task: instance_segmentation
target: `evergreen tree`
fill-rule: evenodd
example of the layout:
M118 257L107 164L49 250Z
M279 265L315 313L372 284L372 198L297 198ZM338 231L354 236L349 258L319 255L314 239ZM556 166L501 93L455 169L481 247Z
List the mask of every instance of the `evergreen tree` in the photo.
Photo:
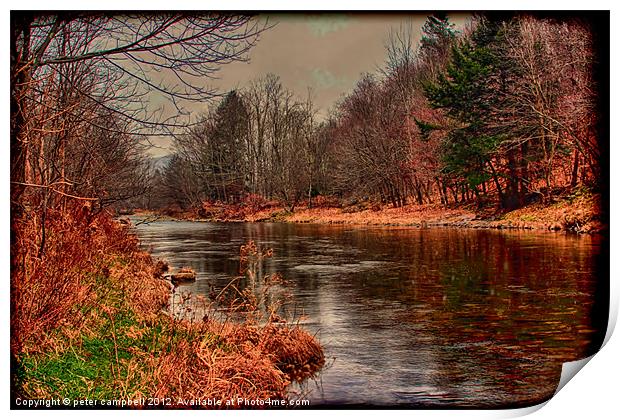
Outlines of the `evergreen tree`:
M454 122L457 127L449 131L442 145L442 156L444 164L444 171L461 177L480 199L481 185L487 181L492 179L497 190L502 208L516 208L519 202L516 171L514 167L514 157L509 150L505 160L498 159L501 145L506 139L507 134L498 128L496 110L500 108L505 98L507 83L510 76L510 65L498 51L497 45L501 43L503 32L501 22L482 21L470 38L453 47L451 60L444 74L440 75L437 82L426 84L426 94L432 107L443 109ZM503 161L507 161L507 169L503 169ZM505 178L505 183L499 182Z
M236 201L240 199L244 189L244 175L247 170L247 166L243 159L247 130L248 111L237 91L231 90L218 106L212 118L212 129L210 135L210 141L212 145L211 171L213 176L218 199L225 201L231 200Z
M440 52L456 38L456 31L453 24L449 21L448 15L444 12L436 12L432 15L427 17L427 20L422 28L422 37L420 43L420 50L422 54L433 55Z
M446 13L437 12L428 17L422 28L422 36L418 52L419 56L419 75L423 81L436 80L437 76L445 66L450 57L451 49L457 38L458 32L450 21Z

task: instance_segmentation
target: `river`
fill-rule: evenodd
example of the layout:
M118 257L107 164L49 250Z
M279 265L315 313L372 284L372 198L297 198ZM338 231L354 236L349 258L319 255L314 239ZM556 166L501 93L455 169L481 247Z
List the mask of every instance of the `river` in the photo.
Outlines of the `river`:
M595 352L604 333L607 305L601 302L608 279L601 271L601 237L527 232L441 228L375 227L266 223L217 223L166 221L139 225L135 228L144 248L177 268L188 265L198 272L197 282L179 287L176 293L191 292L202 296L223 288L239 270L239 247L249 239L275 252L265 263L266 272L280 272L288 281L295 315L306 330L316 333L325 350L327 364L317 377L293 388L316 406L357 405L419 407L520 407L540 402L552 396L559 381L562 362L583 358Z

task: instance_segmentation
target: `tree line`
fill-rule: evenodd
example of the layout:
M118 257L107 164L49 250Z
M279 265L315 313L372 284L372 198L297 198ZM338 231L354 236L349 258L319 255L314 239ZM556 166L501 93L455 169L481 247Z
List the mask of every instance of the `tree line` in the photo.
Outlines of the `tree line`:
M222 14L154 13L53 12L15 11L11 13L10 34L10 116L11 242L12 270L17 273L30 258L44 258L50 220L60 220L77 206L84 206L91 217L113 205L121 205L146 193L151 180L145 152L148 139L154 135L172 135L186 129L188 121L186 108L189 103L211 101L217 94L204 83L223 65L233 61L247 59L247 53L265 27L251 16ZM38 255L20 256L24 249L18 245L21 241L37 242ZM26 228L37 231L25 233Z
M320 194L345 199L364 199L397 207L409 204L472 202L512 209L536 200L548 203L564 190L580 185L595 187L601 176L597 79L593 71L597 59L590 22L573 17L553 18L523 14L475 16L464 28L456 28L445 13L429 15L417 43L416 27L405 25L391 32L386 43L386 61L379 72L362 76L353 90L336 104L326 119L318 118L311 94L299 99L274 75L264 76L214 102L215 92L204 86L221 65L242 59L264 29L248 16L164 14L125 15L73 12L63 14L18 12L11 18L11 211L18 216L33 211L44 220L49 208L62 208L68 200L82 200L101 210L110 205L195 208L205 201L239 203L250 195L279 200L290 210ZM163 134L175 136L176 152L166 167L154 170L144 156L146 138ZM186 105L189 101L214 104L198 122L188 125ZM162 113L155 95L166 97L177 112ZM156 78L163 71L172 71L173 77Z
M326 124L317 122L311 95L304 100L297 99L281 82L278 76L269 74L255 80L243 91L234 90L228 93L217 106L184 134L175 139L176 153L164 169L154 174L156 188L152 193L161 200L167 200L184 208L197 207L205 200L218 201L225 203L239 203L249 194L267 198L277 198L291 210L305 197L326 186L322 179L325 175L324 159L328 156L329 137L326 132Z
M174 204L184 208L199 207L203 201L238 203L250 194L279 200L290 210L319 194L344 198L364 199L400 207L408 204L477 202L478 206L495 205L503 209L514 209L534 201L549 203L562 192L580 185L595 189L601 174L601 158L598 140L597 85L594 77L595 51L590 23L574 18L545 18L524 14L475 16L464 28L457 29L444 12L429 15L416 45L414 27L408 24L390 33L386 46L387 61L379 73L363 75L351 93L341 99L324 121L317 118L311 95L297 99L274 74L259 78L243 89L232 91L185 133L175 138L176 152L166 167L151 174L155 181L150 192L157 206Z

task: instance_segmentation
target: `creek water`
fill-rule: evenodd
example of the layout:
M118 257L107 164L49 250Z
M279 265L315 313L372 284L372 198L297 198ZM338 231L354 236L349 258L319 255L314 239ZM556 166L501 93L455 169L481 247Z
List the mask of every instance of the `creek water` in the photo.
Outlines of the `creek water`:
M606 325L605 287L610 279L600 270L604 243L600 237L562 234L443 228L430 229L265 223L217 223L168 221L137 225L136 230L143 247L177 268L188 265L197 271L197 282L178 287L176 293L190 292L205 296L224 287L239 271L239 247L250 239L275 254L264 262L265 273L279 272L288 282L294 314L305 329L316 335L324 347L327 365L315 378L294 386L291 392L300 393L314 405L333 406L358 405L424 407L519 407L541 402L553 395L559 380L562 362L585 358L597 350Z

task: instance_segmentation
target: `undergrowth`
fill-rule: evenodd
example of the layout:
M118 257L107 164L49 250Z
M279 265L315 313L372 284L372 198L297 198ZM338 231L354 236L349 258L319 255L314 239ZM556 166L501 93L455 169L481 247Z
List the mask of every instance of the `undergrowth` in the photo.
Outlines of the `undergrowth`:
M104 215L91 217L77 211L53 214L45 222L45 237L41 233L41 225L35 216L22 220L13 253L11 336L13 396L25 399L125 399L158 398L174 406L182 407L190 399L285 398L290 381L303 379L320 369L324 360L322 349L314 337L294 325L272 321L271 317L265 322L249 315L242 323L223 322L210 319L194 322L172 318L167 311L171 293L169 285L161 276L161 270L148 255L138 249L136 240L127 229ZM40 253L42 237L45 241L44 254Z

